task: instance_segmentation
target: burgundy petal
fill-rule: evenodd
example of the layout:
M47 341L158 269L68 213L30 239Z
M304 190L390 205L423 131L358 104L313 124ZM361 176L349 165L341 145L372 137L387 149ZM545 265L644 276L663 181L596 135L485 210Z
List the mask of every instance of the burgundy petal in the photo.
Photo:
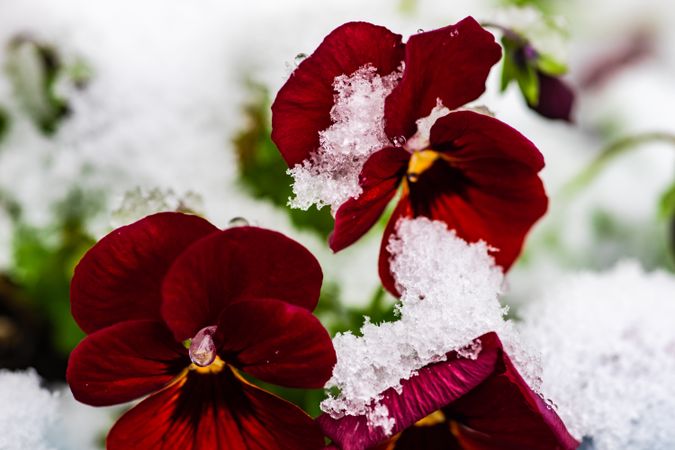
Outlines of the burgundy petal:
M330 377L337 358L330 337L317 318L305 309L279 300L269 299L255 299L236 302L225 308L218 323L215 339L219 344L220 353L226 356L226 360L247 373L267 382L290 387L321 388Z
M420 33L409 38L405 50L405 71L401 81L388 97L385 104L386 132L391 139L398 136L409 137L416 132L415 121L428 115L436 105L439 98L448 109L455 109L477 98L484 92L486 80L491 67L501 59L501 48L495 41L493 35L485 30L470 16L456 24L428 32Z
M122 322L95 332L85 338L71 353L66 376L74 397L81 402L95 406L104 406L127 402L143 396L162 388L189 366L190 362L184 347L174 341L171 333L161 321L139 320Z
M289 79L279 92L272 107L272 138L290 167L302 162L319 147L319 133L331 125L330 112L334 104L334 93L333 84L335 77L345 74L349 75L365 65L371 65L377 69L380 75L387 75L396 70L403 59L404 46L401 42L401 36L393 33L383 27L363 22L352 22L340 26L328 35L311 56L305 59L291 75Z
M537 106L527 105L542 116L552 119L558 119L570 122L572 121L571 116L575 96L572 90L561 78L551 76L538 72L540 96Z
M456 435L463 448L482 450L537 450L541 449L562 450L574 450L580 445L569 433L553 409L545 403L541 397L532 391L513 365L508 355L503 353L494 375L472 391L448 406L443 412L448 416L457 418L459 425L455 430Z
M360 175L360 185L363 191L359 197L349 199L338 209L335 219L335 226L329 240L331 249L336 252L352 244L367 232L377 221L394 195L406 171L410 155L407 151L401 148L393 147L383 149L373 154L365 163Z
M178 342L191 338L203 327L215 325L225 307L233 301L244 298L273 298L285 301L311 311L318 301L322 280L321 268L312 254L300 244L277 232L254 227L237 227L218 232L194 244L177 259L167 274L163 286L162 315Z
M443 153L448 160L439 158L432 167L422 174L417 182L410 184L410 199L415 215L443 221L456 230L459 236L470 242L482 240L499 250L494 254L496 262L507 271L519 254L526 235L531 227L546 212L548 200L542 183L537 173L543 166L543 157L531 142L511 127L489 116L465 111L450 114L438 120L431 131L431 142L434 149Z
M408 428L398 435L372 448L371 450L462 450L465 448L460 445L453 433L449 421L436 424L423 426L415 425Z
M107 450L214 450L227 448L233 450L319 450L324 444L322 435L316 424L299 408L246 382L227 368L217 374L201 374L193 371L169 387L145 400L122 416L111 430L107 438Z
M453 352L448 354L448 360L421 368L417 375L401 382L402 388L399 394L394 388L384 391L382 403L388 408L389 416L396 421L391 434L398 433L423 418L467 394L492 374L501 352L501 343L493 332L480 337L482 349L476 360L460 358ZM381 427L369 428L365 416L345 416L339 419L334 419L325 414L317 419L325 434L329 437L343 450L363 450L387 439Z
M413 217L413 211L406 188L404 191L399 201L388 222L383 235L380 247L378 262L378 270L381 281L384 287L394 296L398 298L400 295L396 287L396 282L390 271L390 262L392 255L387 249L388 244L391 237L396 231L396 225L399 219Z
M139 319L160 319L159 308L161 301L161 284L166 272L176 257L195 241L218 229L200 217L177 213L159 213L115 230L103 238L86 253L76 268L71 285L71 306L73 317L84 332L89 333L121 321Z

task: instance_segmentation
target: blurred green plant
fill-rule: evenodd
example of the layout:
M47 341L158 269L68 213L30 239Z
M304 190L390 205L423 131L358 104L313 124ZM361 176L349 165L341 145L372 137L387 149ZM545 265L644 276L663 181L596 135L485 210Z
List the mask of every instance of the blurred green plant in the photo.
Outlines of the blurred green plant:
M268 200L287 211L294 225L300 228L311 230L325 238L329 235L333 227L333 220L327 207L319 210L313 208L307 211L287 208L288 199L292 194L291 184L293 179L286 173L287 166L275 144L271 141L270 98L268 90L260 85L249 81L244 84L250 100L244 107L244 116L248 123L235 137L233 141L238 159L239 171L239 181L244 188L256 198Z
M5 136L9 128L10 122L9 116L6 110L0 106L0 143L1 143Z
M66 65L62 58L54 47L25 35L20 35L12 39L8 45L6 70L20 104L37 127L46 135L54 134L62 120L70 114L70 108L67 100L59 90L59 83L65 79L76 88L84 88L91 76L91 72L88 66L82 60L78 60L70 65Z
M70 313L69 288L74 268L81 257L96 241L86 232L86 222L98 209L101 203L100 195L75 188L56 207L54 224L43 228L38 228L20 221L16 224L13 242L14 246L14 259L11 273L28 298L48 319L53 331L52 340L57 350L67 356L84 335L75 322Z

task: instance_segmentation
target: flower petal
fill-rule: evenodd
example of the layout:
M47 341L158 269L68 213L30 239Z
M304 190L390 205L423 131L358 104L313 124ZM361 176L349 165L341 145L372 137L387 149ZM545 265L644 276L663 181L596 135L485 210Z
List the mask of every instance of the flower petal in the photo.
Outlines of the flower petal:
M111 430L107 438L107 450L166 450L170 449L193 450L217 449L224 448L235 450L317 450L323 448L323 437L316 424L299 408L248 383L233 373L228 367L218 374L201 374L193 371L166 389L148 398L122 416Z
M413 213L408 194L405 189L385 228L381 242L378 260L378 270L381 281L384 287L394 296L398 298L400 294L396 288L396 282L390 270L390 262L392 255L387 249L388 244L391 237L396 231L396 224L400 218L413 217Z
M203 327L216 325L225 306L238 299L273 298L284 301L312 311L318 301L322 280L321 268L313 255L300 244L277 232L255 227L237 227L218 232L194 244L177 259L167 274L163 286L162 315L178 342L191 338Z
M71 307L73 316L82 330L89 333L124 320L145 319L160 319L159 308L161 301L161 284L166 272L176 257L195 241L218 229L200 217L177 213L159 213L115 230L103 238L86 253L76 268L71 285Z
M544 117L563 120L568 122L572 122L571 115L575 96L572 90L561 78L551 76L538 72L539 84L539 97L537 106L533 106L528 103L529 107Z
M330 377L337 358L330 337L316 317L305 309L276 299L254 299L235 302L224 309L219 321L215 339L222 354L227 355L226 359L238 368L251 375L264 381L289 387L321 388Z
M491 67L501 59L501 48L495 41L494 36L484 29L470 16L456 24L428 32L412 35L405 46L405 68L402 80L387 98L385 103L386 133L391 138L400 136L409 137L415 133L416 129L415 121L429 115L439 99L451 111L477 98L484 92L486 80Z
M480 337L482 349L476 360L460 358L453 352L449 353L447 361L437 363L420 369L417 375L407 380L402 380L400 393L392 388L384 392L382 403L387 407L390 417L394 419L392 434L398 433L421 419L467 394L492 374L501 351L501 343L494 333L489 333ZM339 419L334 419L325 414L316 419L325 433L343 450L363 450L387 439L381 427L369 428L365 416L345 416Z
M140 320L122 322L95 332L85 338L70 354L66 377L75 398L81 402L95 406L104 406L127 402L161 389L179 374L190 362L185 349L173 340L171 333L161 321Z
M511 127L491 117L466 111L450 114L438 120L430 132L433 149L443 152L450 162L440 158L410 186L410 199L415 215L443 221L456 230L459 236L470 242L483 240L498 250L494 255L497 263L507 271L519 254L525 237L532 225L546 212L548 201L543 185L537 173L543 166L543 157L532 143Z
M456 401L443 411L448 416L461 418L461 423L454 431L463 448L482 450L502 449L507 450L536 450L544 448L554 450L574 450L580 445L569 433L553 409L545 403L541 397L532 391L513 365L508 355L502 354L496 373L471 392Z
M360 175L360 185L363 191L359 197L349 199L337 210L334 229L329 239L331 249L335 252L339 251L353 243L366 233L377 221L394 195L405 173L410 154L402 148L393 147L383 149L373 154L365 163Z
M330 112L334 104L334 94L333 83L336 77L345 74L349 75L364 66L370 64L383 76L397 70L403 58L403 47L400 35L395 34L383 27L363 22L352 22L340 26L329 34L310 57L305 59L291 75L289 79L279 92L272 106L272 137L290 168L300 163L319 147L319 132L331 126Z

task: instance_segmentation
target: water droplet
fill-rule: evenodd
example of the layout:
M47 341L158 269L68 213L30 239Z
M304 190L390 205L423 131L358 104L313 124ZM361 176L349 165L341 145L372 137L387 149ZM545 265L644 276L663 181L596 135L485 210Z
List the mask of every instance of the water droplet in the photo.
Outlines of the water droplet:
M249 224L248 220L242 217L233 217L228 223L228 227L232 228L233 227L238 227L249 226Z
M459 35L459 30L454 29L450 31L450 35L451 37L455 37Z
M206 367L213 363L216 358L216 347L212 337L216 330L216 326L209 326L200 330L191 341L189 349L189 355L192 362L199 367Z
M406 138L403 136L397 136L392 139L394 146L398 147L402 147L406 142Z
M424 31L424 29L420 28L418 30L417 28L417 33L423 33Z
M294 61L295 65L298 66L303 60L307 58L307 54L303 53L299 53L295 56Z
M413 183L417 182L419 179L419 174L415 173L408 173L407 176L409 181Z

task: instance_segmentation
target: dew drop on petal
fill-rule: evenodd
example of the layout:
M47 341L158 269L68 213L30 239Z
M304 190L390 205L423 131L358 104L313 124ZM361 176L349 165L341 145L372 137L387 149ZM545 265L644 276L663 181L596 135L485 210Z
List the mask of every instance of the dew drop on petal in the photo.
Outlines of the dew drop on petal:
M420 28L418 30L417 28L417 33L423 33L424 31L424 29Z
M456 30L450 30L450 35L451 37L455 37L459 35L459 30L454 29Z
M394 146L398 147L402 147L406 142L406 138L403 136L397 136L392 139Z
M239 227L248 226L250 225L248 220L242 217L233 217L228 223L228 227L232 228L233 227Z
M216 326L210 326L202 329L192 338L189 349L189 355L192 362L199 367L205 367L210 365L215 360L217 355L214 341L212 337L216 330Z

